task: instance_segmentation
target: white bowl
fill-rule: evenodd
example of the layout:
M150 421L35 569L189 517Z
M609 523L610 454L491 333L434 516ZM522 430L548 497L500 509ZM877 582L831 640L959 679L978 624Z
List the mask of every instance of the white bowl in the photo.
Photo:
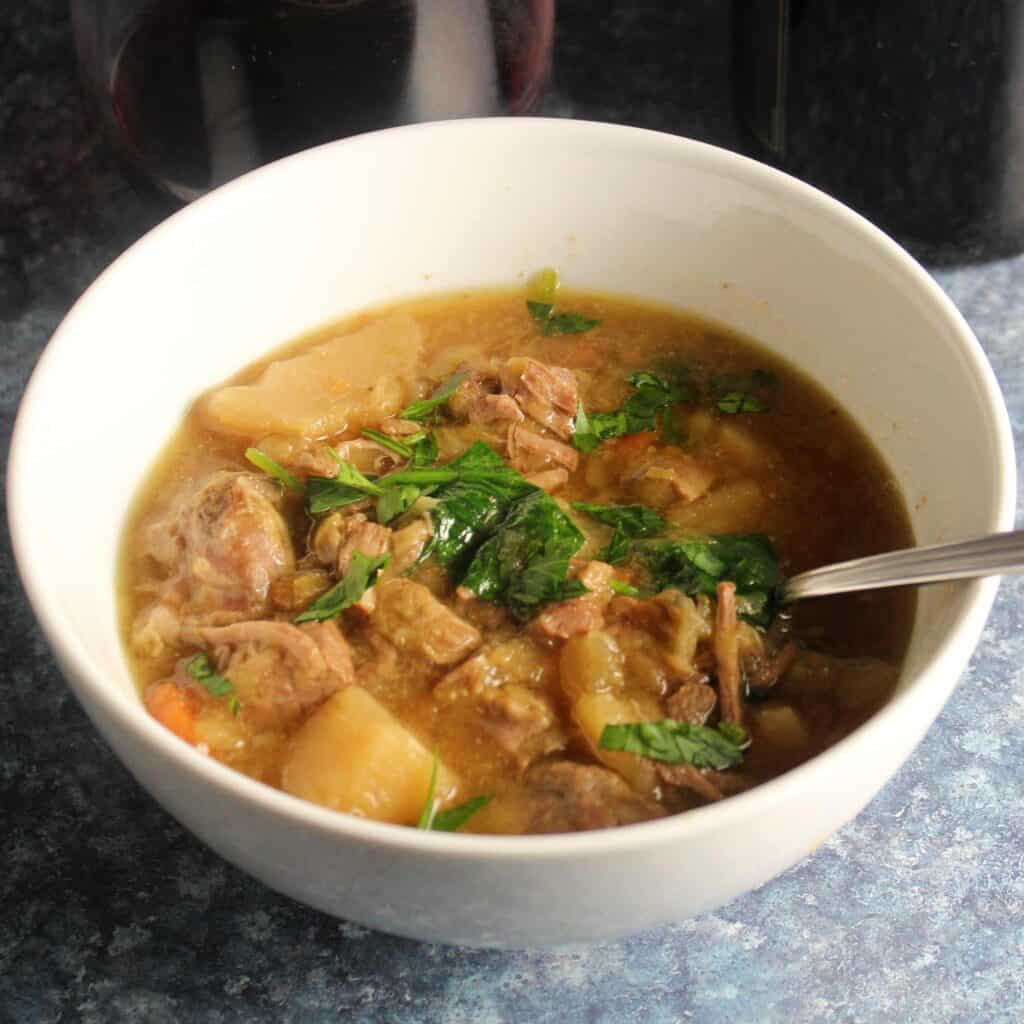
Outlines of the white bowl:
M551 120L457 121L397 129L324 146L251 173L176 214L122 255L81 298L49 343L23 400L13 441L8 478L10 524L19 568L35 612L76 695L118 756L159 802L217 852L269 885L329 913L410 937L474 945L524 946L609 937L700 913L759 885L802 858L864 806L903 762L948 698L978 639L997 587L996 579L923 590L904 672L895 698L862 728L811 762L744 795L681 816L597 833L536 837L451 836L373 823L310 805L235 773L181 743L143 711L122 650L115 611L113 568L125 511L143 475L196 394L272 347L326 321L381 301L441 290L510 283L542 265L557 265L571 286L609 289L672 303L745 331L809 371L838 397L885 454L904 490L919 543L939 542L1012 527L1015 479L1011 434L997 384L973 334L943 293L907 254L852 211L798 181L728 152L672 136L608 125Z

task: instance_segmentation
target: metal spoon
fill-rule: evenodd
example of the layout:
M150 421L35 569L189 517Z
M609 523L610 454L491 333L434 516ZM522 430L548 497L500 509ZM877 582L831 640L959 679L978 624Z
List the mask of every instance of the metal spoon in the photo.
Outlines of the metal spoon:
M785 581L778 591L777 598L783 605L806 598L871 589L938 582L959 579L1024 572L1024 529L991 535L967 541L907 549L843 562L799 574Z

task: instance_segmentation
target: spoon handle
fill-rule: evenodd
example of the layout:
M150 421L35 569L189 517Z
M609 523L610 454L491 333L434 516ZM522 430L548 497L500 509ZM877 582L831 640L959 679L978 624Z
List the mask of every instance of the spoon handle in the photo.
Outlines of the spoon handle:
M1024 530L1016 530L967 541L901 550L835 564L806 572L790 578L782 585L780 599L785 604L799 599L878 588L938 582L991 575L1011 574L1024 572Z

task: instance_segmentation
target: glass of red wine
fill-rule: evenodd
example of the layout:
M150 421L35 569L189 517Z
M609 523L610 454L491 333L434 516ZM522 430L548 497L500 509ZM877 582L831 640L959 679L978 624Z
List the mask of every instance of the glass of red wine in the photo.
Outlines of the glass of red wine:
M539 99L549 72L555 0L71 0L75 39L84 82L113 141L143 178L177 199L186 202L254 167L316 144L378 128L429 120L529 112Z

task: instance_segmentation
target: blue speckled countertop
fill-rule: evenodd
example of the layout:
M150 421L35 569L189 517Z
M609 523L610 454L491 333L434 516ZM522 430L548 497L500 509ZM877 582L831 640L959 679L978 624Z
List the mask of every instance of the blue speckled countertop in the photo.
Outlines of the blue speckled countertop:
M537 953L481 952L418 944L327 918L270 891L218 859L162 812L114 759L70 696L25 604L4 534L0 560L0 1023L246 1021L538 1022L638 1020L648 1022L1017 1022L1024 1015L1024 582L1005 582L978 652L955 695L910 761L860 817L787 874L713 914L612 944ZM102 268L165 213L133 191L81 115L64 0L23 0L0 11L0 448L4 455L19 396L43 345L67 309ZM608 3L596 18L584 0L564 1L548 112L635 123L730 143L725 30L714 0L686 5ZM980 338L1003 386L1019 443L1024 416L1024 257L935 272ZM593 61L593 52L612 54L612 64Z

